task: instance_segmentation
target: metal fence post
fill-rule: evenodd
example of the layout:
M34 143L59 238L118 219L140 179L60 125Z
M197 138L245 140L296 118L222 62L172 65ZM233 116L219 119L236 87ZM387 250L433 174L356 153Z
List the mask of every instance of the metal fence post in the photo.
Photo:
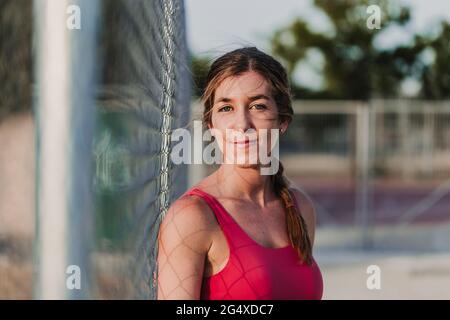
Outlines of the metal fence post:
M372 160L371 158L373 146L373 119L374 114L371 110L371 104L367 103L361 103L358 107L356 117L357 121L356 154L357 183L356 200L356 225L360 228L361 234L361 244L363 249L370 249L373 245L372 228L371 221L373 220L371 216L371 186Z
M100 5L99 1L85 0L34 0L34 15L36 19L37 67L38 94L36 107L37 121L36 131L37 141L36 214L37 218L35 256L38 261L37 279L34 290L38 299L77 299L89 297L88 249L92 215L91 190L91 144L93 135L94 113L93 91L95 83L95 56L96 34ZM76 5L82 16L80 29L70 29L67 25L71 5ZM68 287L67 280L70 275L78 276L81 286Z

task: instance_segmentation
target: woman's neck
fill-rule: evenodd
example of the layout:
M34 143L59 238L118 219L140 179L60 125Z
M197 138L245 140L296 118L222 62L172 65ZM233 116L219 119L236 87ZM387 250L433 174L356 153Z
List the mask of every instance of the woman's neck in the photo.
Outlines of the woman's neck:
M252 167L244 167L226 164L222 164L216 173L216 180L218 188L219 188L224 196L251 201L258 204L262 207L265 207L268 202L272 201L274 197L271 182L271 176L265 175L261 175L260 168L256 166Z

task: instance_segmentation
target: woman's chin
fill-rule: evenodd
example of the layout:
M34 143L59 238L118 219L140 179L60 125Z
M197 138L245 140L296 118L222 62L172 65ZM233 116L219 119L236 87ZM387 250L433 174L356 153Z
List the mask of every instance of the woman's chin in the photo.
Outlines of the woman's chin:
M229 161L224 164L235 166L233 167L240 168L251 168L256 169L260 167L259 163L251 162L247 160L248 161Z
M259 168L259 165L257 164L246 163L242 164L236 164L235 166L239 168L255 169Z

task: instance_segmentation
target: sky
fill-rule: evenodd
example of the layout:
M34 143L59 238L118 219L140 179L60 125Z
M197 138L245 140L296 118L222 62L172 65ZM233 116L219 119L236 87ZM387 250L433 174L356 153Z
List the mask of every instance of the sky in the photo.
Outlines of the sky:
M306 17L311 21L312 27L316 30L326 28L326 19L312 6L312 0L189 0L185 0L188 40L191 51L196 54L219 54L233 48L244 45L253 44L264 50L268 49L267 45L270 34L276 29L287 24L296 16ZM412 8L413 19L408 27L412 31L426 32L437 20L444 19L450 20L450 0L400 0ZM380 45L386 46L400 42L407 41L407 31L391 30Z
M319 11L314 8L312 0L189 0L185 0L188 44L192 53L200 56L217 57L230 50L247 45L253 45L269 53L269 38L275 30L288 24L296 17L306 17L312 29L318 31L327 31L327 18ZM375 43L378 47L387 48L407 43L411 40L414 33L430 32L439 20L450 20L450 0L398 0L411 8L412 18L406 28L391 28L380 36ZM295 81L312 89L320 89L324 83L320 73L311 66L320 62L319 55L312 54L311 60L299 65L294 73ZM409 90L411 95L419 89L413 83L407 84L405 91Z

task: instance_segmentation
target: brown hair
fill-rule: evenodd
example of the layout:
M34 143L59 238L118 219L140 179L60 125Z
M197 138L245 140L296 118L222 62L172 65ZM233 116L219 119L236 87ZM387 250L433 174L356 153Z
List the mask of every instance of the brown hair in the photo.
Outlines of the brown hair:
M278 115L280 122L288 121L288 123L292 121L293 111L291 101L291 94L289 82L285 69L277 60L254 47L244 47L227 53L215 60L212 64L207 75L205 89L201 99L204 105L203 118L203 124L211 124L211 117L215 91L222 81L231 76L237 76L249 71L255 71L265 78L272 85L272 95L276 103L278 110ZM296 249L300 259L308 264L312 264L312 249L308 233L306 224L300 212L298 212L288 188L289 184L283 174L284 168L280 161L279 168L276 174L271 176L271 180L274 192L281 199L286 211L286 222L289 239L292 246Z

